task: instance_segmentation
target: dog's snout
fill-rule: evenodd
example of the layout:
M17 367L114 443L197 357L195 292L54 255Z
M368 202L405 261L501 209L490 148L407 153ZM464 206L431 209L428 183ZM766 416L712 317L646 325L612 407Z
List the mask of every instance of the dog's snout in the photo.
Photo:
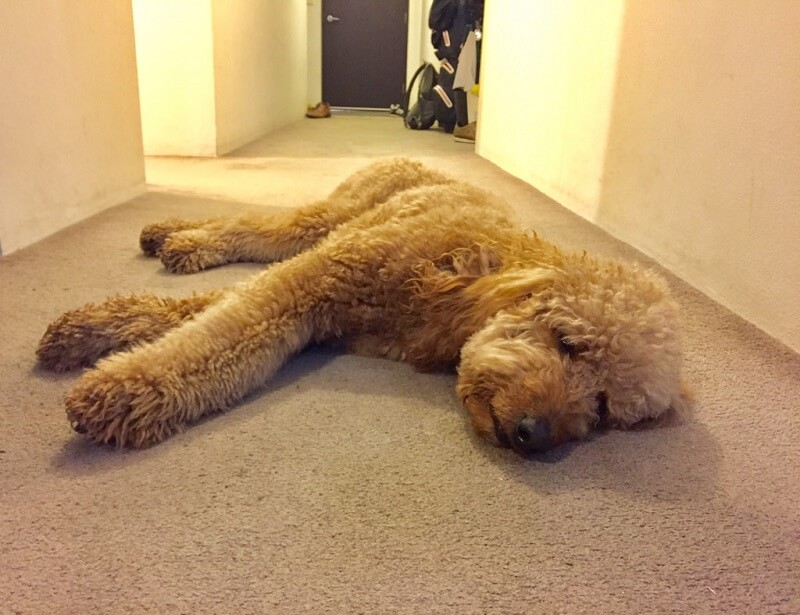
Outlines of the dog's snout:
M516 447L526 453L540 453L545 452L553 448L554 444L552 438L550 424L547 420L524 416L517 425L514 437Z

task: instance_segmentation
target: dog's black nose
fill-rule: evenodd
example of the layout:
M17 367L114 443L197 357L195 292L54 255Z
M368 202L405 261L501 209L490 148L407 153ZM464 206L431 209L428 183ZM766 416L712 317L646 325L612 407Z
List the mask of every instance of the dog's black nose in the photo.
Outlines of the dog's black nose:
M514 438L516 447L526 453L540 453L545 452L553 448L554 444L552 440L550 425L548 421L543 419L535 419L531 417L524 416L517 425Z

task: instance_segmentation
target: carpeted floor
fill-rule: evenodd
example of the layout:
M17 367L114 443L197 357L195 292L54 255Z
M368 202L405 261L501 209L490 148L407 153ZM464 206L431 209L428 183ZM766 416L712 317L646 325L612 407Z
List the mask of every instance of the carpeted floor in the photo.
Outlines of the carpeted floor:
M686 319L686 375L697 391L696 412L679 423L648 431L608 433L535 463L475 440L453 391L453 375L419 375L406 365L337 354L324 349L308 350L242 406L149 450L133 452L91 446L70 431L60 401L75 375L56 376L36 370L32 353L48 322L66 310L117 292L153 291L176 296L241 280L260 267L242 264L187 277L173 276L137 253L137 233L144 223L175 215L198 216L272 206L294 206L321 195L372 157L397 154L414 156L489 188L516 203L525 222L559 243L600 253L646 259L438 132L406 132L395 117L341 117L302 121L221 160L149 159L150 193L0 260L0 338L0 613L645 613L799 613L800 605L800 357L680 281L672 279Z

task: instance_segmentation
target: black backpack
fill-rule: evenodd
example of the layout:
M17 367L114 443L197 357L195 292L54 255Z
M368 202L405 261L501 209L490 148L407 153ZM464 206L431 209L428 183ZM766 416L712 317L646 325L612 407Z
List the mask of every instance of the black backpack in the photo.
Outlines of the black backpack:
M404 123L407 128L421 130L431 128L436 120L435 99L434 89L437 84L437 73L432 64L426 62L421 65L414 74L405 93L404 106ZM418 78L417 93L417 99L413 106L409 107L413 88Z

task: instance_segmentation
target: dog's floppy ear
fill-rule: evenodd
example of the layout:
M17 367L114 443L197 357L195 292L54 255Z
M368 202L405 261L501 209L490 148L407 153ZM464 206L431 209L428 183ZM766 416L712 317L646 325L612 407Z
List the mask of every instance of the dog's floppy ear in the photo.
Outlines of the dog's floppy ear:
M556 274L553 269L541 267L508 266L491 246L475 244L468 248L460 248L447 253L434 260L422 262L415 270L416 275L408 282L415 295L426 300L435 300L443 296L463 291L463 297L481 305L480 309L488 316L538 293L542 287L553 281Z
M457 294L480 278L493 273L500 269L502 261L492 247L476 244L468 248L460 248L446 253L434 260L424 261L415 267L413 278L407 283L415 298L422 300L429 304L438 304L442 299L453 300Z
M551 285L557 274L555 269L543 267L528 267L506 264L492 247L476 244L468 248L460 248L445 254L434 260L422 262L415 270L416 275L408 283L415 297L426 302L426 313L431 305L447 307L449 317L462 312L469 306L482 321L503 309L508 308L540 293L543 288Z
M436 370L453 366L458 359L461 348L469 336L482 327L487 320L502 310L515 306L536 294L556 276L554 271L542 268L506 267L492 247L476 244L469 248L454 250L432 261L425 261L417 267L415 276L406 283L411 292L409 307L412 313L424 314L424 325L414 333L415 337L405 358L420 370Z
M460 248L444 254L437 259L431 262L434 268L441 272L448 273L453 276L462 278L467 283L481 277L498 271L502 265L502 261L494 249L485 245L475 244L467 248Z
M532 297L541 296L543 289L551 286L557 275L555 270L542 267L521 267L508 269L492 275L485 276L477 280L466 289L466 294L474 298L477 306L485 319L497 313L501 310L510 308Z
M468 248L460 248L444 254L436 259L422 262L414 270L415 275L405 284L411 292L409 310L413 313L424 314L425 321L423 327L416 333L417 339L413 341L406 358L421 370L437 370L451 365L456 361L461 347L466 339L485 319L476 309L476 298L464 291L483 278L492 277L502 266L502 261L492 247L476 244Z

